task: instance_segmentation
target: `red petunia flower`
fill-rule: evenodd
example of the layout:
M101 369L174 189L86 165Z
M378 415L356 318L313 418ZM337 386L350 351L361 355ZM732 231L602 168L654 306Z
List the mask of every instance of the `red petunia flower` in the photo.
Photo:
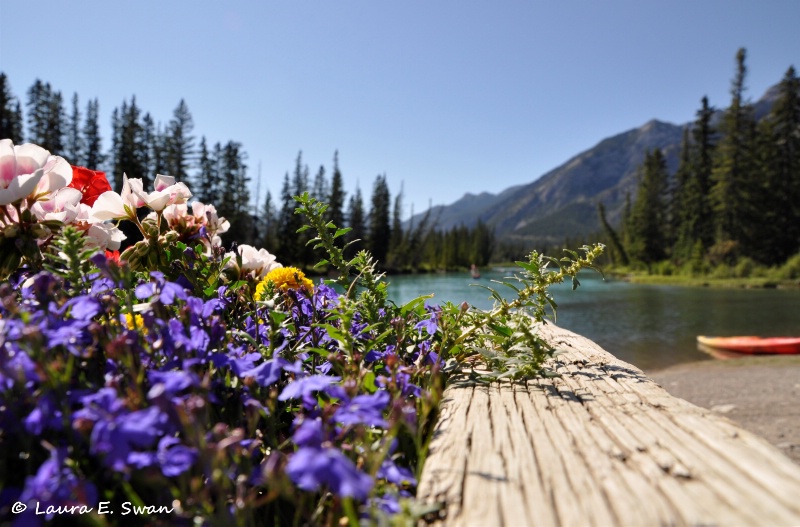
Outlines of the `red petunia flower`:
M106 249L105 254L105 255L108 261L112 261L116 263L118 265L120 265L120 252L117 250L111 251Z
M111 190L111 187L106 177L105 172L91 170L84 167L72 166L73 172L72 182L68 186L79 190L83 195L81 202L87 205L92 206L97 198L104 192Z

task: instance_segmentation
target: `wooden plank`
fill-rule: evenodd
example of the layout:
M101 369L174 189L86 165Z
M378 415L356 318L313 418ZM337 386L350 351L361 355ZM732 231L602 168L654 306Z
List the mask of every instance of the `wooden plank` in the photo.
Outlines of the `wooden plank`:
M549 324L539 327L542 336L564 353L549 363L562 377L509 384L479 385L467 382L453 383L445 391L441 413L419 485L418 498L425 503L443 503L440 514L426 522L449 526L541 525L548 526L673 525L800 525L800 468L769 443L722 417L672 396L630 364L620 361L586 338Z

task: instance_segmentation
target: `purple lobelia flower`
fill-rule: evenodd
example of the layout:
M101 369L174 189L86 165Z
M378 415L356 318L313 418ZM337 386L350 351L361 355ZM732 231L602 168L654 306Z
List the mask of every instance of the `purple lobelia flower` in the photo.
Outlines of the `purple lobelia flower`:
M63 429L63 413L55 401L52 393L48 392L38 398L36 406L24 420L25 429L30 433L37 436L42 434L46 429L59 430Z
M298 398L302 398L310 394L315 391L320 391L325 389L329 386L341 380L341 378L336 376L318 375L311 375L293 381L286 386L277 398L282 401Z
M265 387L272 385L279 380L283 367L291 363L281 358L276 358L274 359L268 360L253 368L243 372L240 376L245 377L254 377L256 381L260 386Z
M380 390L373 394L359 395L342 403L333 415L333 419L337 422L347 425L363 424L369 426L386 427L387 423L383 417L383 412L390 400L390 396L388 392L384 390Z
M168 477L178 476L189 469L194 463L198 456L197 450L183 445L176 437L165 436L159 442L157 455L157 459L163 474Z
M191 387L199 386L199 378L193 373L180 370L174 370L172 371L152 371L148 373L148 378L154 388L161 385L164 392L171 396L183 391Z
M162 272L153 271L151 274L153 281L140 284L135 288L135 294L138 299L143 300L157 296L159 301L166 305L173 304L176 298L184 300L188 297L185 287L177 283L166 281Z
M385 459L382 464L377 473L377 477L384 479L389 482L402 487L406 485L417 486L417 480L409 469L404 467L399 466L390 459Z
M48 520L53 519L53 514L41 516L34 510L46 511L49 506L55 507L62 506L80 506L93 507L97 502L97 491L93 484L80 480L66 464L66 449L54 449L50 451L51 456L39 468L35 476L29 476L25 481L25 487L19 498L20 502L28 505L28 511L20 515L16 519L15 525L39 525L43 519Z
M285 471L299 488L309 491L316 491L323 487L330 489L335 495L365 500L372 488L374 482L370 476L358 470L353 462L340 451L333 448L301 447L290 459Z
M322 420L319 417L315 418L299 417L295 419L295 430L292 437L293 442L299 446L304 447L320 447L325 437Z

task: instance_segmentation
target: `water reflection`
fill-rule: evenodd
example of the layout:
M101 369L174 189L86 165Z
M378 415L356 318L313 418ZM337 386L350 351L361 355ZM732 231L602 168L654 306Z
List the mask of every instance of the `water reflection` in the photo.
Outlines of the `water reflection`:
M561 326L588 337L619 358L650 371L683 362L710 359L709 355L697 350L696 335L751 335L774 336L800 334L800 290L721 289L639 285L618 281L604 281L589 273L581 277L581 286L575 292L567 284L555 287L553 293L559 308L556 322ZM424 294L434 293L433 303L466 301L483 310L493 306L488 291L470 284L493 285L502 295L511 290L489 282L493 279L500 280L509 273L495 271L483 273L482 279L474 280L466 273L390 276L390 298L400 304Z

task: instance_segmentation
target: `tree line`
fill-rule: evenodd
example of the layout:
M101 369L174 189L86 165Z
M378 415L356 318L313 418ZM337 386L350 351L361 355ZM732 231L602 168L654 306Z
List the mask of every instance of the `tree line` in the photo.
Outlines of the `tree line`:
M736 56L736 71L731 87L731 104L722 112L717 112L704 96L694 122L685 129L678 168L674 174L669 173L663 152L658 149L648 152L640 169L635 200L628 194L622 216L621 232L617 232L607 221L603 204L597 207L613 261L623 266L639 263L649 267L656 262L669 261L678 266L689 265L696 273L712 265L726 264L733 265L745 258L764 265L779 265L800 251L800 82L793 66L788 69L780 83L778 96L768 115L757 120L753 105L745 99L746 51L740 48Z
M358 186L349 196L345 189L336 151L330 171L321 165L313 176L299 151L293 171L285 173L278 197L267 190L265 199L251 196L248 157L241 143L233 140L211 144L205 136L195 137L193 118L185 101L181 99L168 122L163 124L138 105L134 95L111 111L111 135L109 148L104 148L99 126L99 100L91 99L82 107L76 92L66 104L62 93L38 78L27 92L26 111L13 93L7 76L0 71L0 138L10 138L17 144L31 141L64 158L72 164L105 171L114 189L121 189L124 174L142 179L147 190L158 174L167 174L187 183L198 201L215 204L219 215L230 220L231 228L224 237L227 244L244 243L266 248L285 262L308 268L317 262L308 243L310 233L297 233L305 220L294 212L298 206L292 197L305 193L329 204L327 218L337 226L351 228L341 243L354 242L349 249L351 256L358 249L368 249L386 270L397 271L455 269L487 264L494 248L494 232L481 222L471 227L462 226L443 231L439 230L430 212L416 223L403 221L403 191L391 196L386 174L379 174L374 180L368 202ZM257 185L261 184L260 166ZM133 240L136 232L127 233Z

